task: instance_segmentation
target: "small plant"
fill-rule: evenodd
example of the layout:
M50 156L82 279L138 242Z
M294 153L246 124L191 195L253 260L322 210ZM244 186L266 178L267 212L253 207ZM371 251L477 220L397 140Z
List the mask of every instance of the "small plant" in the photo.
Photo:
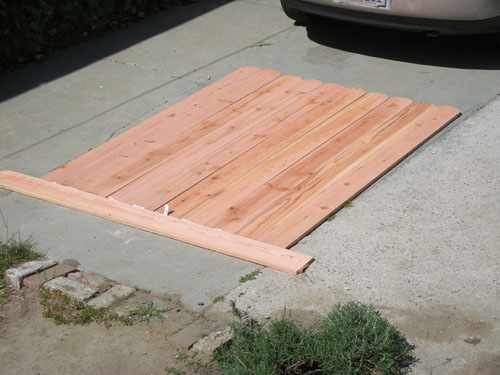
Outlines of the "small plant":
M154 305L152 301L150 301L145 303L130 310L128 314L128 318L135 322L140 322L145 321L149 324L152 319L157 318L163 321L165 317L165 313L170 309L167 308L161 309Z
M336 214L333 214L331 215L327 218L328 223L329 222L333 221L336 217Z
M281 319L272 321L266 329L255 320L249 318L247 313L239 311L232 301L231 306L236 319L232 326L234 334L233 339L216 350L213 357L218 361L220 374L225 375L248 374L285 375L316 374L343 375L399 375L408 374L417 361L413 354L414 346L408 343L404 336L371 306L353 302L335 306L320 325L310 330L302 330L291 317L284 314Z
M102 323L106 326L111 326L115 321L127 325L132 324L127 317L121 317L117 314L112 312L107 308L100 308L96 309L85 304L84 302L78 301L67 296L58 291L52 291L41 287L39 295L40 302L43 308L43 315L44 317L53 319L56 324L69 324L84 325L93 322Z
M191 356L185 353L179 351L176 355L176 359L181 362L182 362L184 366L189 367L196 365L197 366L201 366L201 363L199 359L195 358L195 354Z
M241 277L239 280L240 283L244 283L248 281L255 280L257 277L261 272L260 270L256 270L246 275Z
M16 240L12 237L5 242L0 241L0 304L2 301L4 296L7 291L7 288L5 284L4 275L5 271L10 268L25 262L35 260L41 258L41 255L33 250L32 245L29 241L20 241Z
M344 203L343 207L346 208L352 207L352 201L346 201L348 202Z
M222 302L226 299L225 298L224 296L219 296L215 298L214 298L212 302L213 304L217 303Z
M256 47L261 47L270 46L273 44L266 42L260 42L254 45Z
M169 367L165 368L165 373L171 375L185 375L186 373L184 371L176 369L177 368L172 367Z

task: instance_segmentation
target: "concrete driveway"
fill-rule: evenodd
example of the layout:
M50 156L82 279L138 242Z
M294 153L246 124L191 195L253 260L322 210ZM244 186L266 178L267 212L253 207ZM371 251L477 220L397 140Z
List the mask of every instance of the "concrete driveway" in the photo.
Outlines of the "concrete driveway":
M297 26L281 12L278 0L249 0L228 2L204 1L192 6L176 8L146 20L129 29L112 33L97 41L71 48L38 65L0 77L0 130L0 169L10 169L35 176L43 175L242 66L253 65L295 75L433 103L460 107L464 115L353 201L353 207L343 209L332 222L325 223L296 246L295 250L314 255L318 260L298 278L265 268L257 280L240 285L237 280L258 266L6 191L0 193L0 210L7 223L3 228L2 239L18 232L21 239L31 236L38 248L54 258L76 258L84 267L118 281L163 293L181 294L185 303L196 308L199 301L207 305L220 294L238 300L238 305L262 317L287 309L324 314L338 301L355 300L376 304L417 346L421 362L416 374L497 374L500 367L500 119L500 49L491 37L456 37L429 39L417 35L338 24L320 24L308 27ZM474 337L482 339L477 345L465 342ZM216 304L209 309L226 309L225 304Z

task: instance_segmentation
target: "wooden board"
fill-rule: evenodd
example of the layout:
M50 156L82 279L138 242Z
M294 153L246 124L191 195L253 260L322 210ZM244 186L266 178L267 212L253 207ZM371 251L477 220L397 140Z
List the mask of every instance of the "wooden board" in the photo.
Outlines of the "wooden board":
M429 103L414 103L404 98L390 98L380 93L367 93L359 88L345 88L339 85L281 75L277 71L246 67L236 71L91 151L44 176L43 180L54 182L53 189L59 191L66 185L73 195L86 198L80 202L92 203L93 213L101 203L108 209L113 209L114 220L158 233L156 221L172 227L184 222L181 238L165 230L162 234L204 247L292 272L302 269L312 259L298 254L298 261L282 248L290 247L386 172L433 135L460 115L459 109L449 107L436 107ZM217 243L212 240L214 233L222 233L227 242L219 237ZM142 224L135 221L143 217L148 219ZM167 204L169 217L163 216ZM272 252L283 255L265 257ZM81 203L77 208L87 212ZM230 249L236 243L243 246ZM265 247L273 244L272 251Z
M0 176L0 187L63 206L74 209L120 223L189 243L212 250L294 274L298 274L313 261L312 257L218 230L187 221L183 219L178 219L102 197L69 187L10 171L1 171Z

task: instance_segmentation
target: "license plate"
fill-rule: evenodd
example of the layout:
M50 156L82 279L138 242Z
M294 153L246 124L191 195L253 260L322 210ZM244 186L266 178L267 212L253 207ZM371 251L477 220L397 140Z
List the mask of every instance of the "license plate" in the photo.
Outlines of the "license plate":
M339 3L344 3L348 4L365 6L372 7L386 7L386 4L387 0L340 0Z

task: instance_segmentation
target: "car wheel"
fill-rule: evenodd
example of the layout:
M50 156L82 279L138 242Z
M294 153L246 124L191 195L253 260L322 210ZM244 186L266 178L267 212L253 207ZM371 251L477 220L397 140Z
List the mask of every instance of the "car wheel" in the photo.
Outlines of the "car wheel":
M281 0L281 5L284 12L288 17L298 22L303 24L307 24L311 23L311 15L309 15L309 14L294 8L289 7L284 0Z

